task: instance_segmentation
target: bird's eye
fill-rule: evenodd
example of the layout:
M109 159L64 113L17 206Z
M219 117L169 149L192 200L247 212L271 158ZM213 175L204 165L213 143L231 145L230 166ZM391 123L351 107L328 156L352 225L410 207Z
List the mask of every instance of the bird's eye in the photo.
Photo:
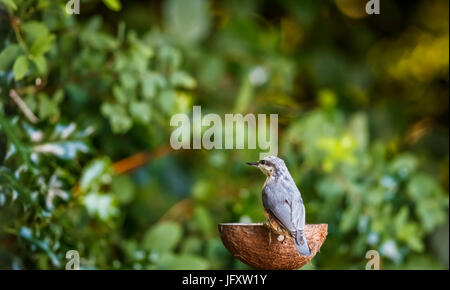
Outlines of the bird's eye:
M261 160L260 163L264 165L266 164L266 161L265 160Z

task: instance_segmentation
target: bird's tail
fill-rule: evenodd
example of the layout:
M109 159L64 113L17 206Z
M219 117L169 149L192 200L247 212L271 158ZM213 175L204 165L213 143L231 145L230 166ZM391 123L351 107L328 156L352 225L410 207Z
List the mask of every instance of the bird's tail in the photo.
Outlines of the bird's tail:
M308 244L304 234L303 233L302 229L301 231L297 231L295 236L294 237L294 241L298 250L301 255L305 256L309 256L311 255L311 251Z

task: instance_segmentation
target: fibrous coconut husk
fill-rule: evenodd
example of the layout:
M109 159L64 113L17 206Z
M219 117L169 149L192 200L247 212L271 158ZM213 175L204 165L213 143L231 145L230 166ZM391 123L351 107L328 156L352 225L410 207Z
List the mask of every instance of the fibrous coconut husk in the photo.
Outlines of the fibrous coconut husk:
M299 269L311 260L317 253L326 239L328 224L310 224L306 225L304 232L309 246L312 252L311 256L302 256L298 251L291 237L287 237L281 242L277 239L278 235L272 232L263 223L223 223L218 225L222 241L225 246L232 255L244 263L256 269L271 269L278 270ZM269 240L269 232L272 236Z

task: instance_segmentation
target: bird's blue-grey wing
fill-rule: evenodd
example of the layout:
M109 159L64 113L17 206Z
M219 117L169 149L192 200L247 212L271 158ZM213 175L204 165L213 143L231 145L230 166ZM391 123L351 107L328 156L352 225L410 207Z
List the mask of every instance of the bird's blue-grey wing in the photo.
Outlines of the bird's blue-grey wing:
M280 184L266 185L263 190L262 198L264 207L275 217L284 228L290 232L296 243L297 247L302 254L309 255L310 251L303 233L305 225L305 209L300 193L296 187L288 183Z
M293 189L282 185L266 185L263 190L263 194L262 198L264 207L272 213L284 228L291 232L298 230L303 230L305 223L305 213L304 206L297 188Z

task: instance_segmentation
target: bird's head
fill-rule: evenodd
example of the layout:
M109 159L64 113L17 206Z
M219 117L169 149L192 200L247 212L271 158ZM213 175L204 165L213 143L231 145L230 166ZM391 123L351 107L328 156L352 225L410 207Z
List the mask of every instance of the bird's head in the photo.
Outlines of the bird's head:
M267 176L269 177L277 175L287 170L286 166L283 160L275 156L268 156L264 158L257 162L246 162L246 164L257 167Z

